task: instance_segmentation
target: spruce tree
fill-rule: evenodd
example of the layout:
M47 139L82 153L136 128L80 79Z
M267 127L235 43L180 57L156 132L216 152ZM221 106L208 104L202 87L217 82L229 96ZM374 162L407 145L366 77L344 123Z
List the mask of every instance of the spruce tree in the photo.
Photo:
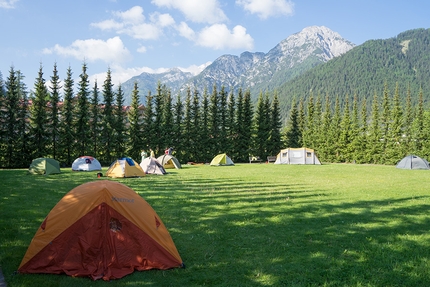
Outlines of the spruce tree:
M203 162L208 162L212 159L214 155L210 154L209 149L208 151L209 141L209 96L206 87L203 92L203 95L201 107L201 133L200 131L201 136L200 140L202 149L201 152L202 159L200 160Z
M239 156L237 160L239 162L248 162L248 157L251 152L251 148L253 127L253 108L251 99L251 95L249 90L247 90L244 95L243 100L243 114L241 126L241 133L239 136L239 141L241 146L239 150Z
M337 96L335 100L334 110L330 128L329 135L331 139L330 144L331 142L331 151L329 155L329 161L334 162L339 162L341 161L340 156L341 151L340 142L340 138L339 140L340 135L341 127L340 129L341 117L341 110L339 97Z
M77 94L77 103L75 113L76 118L75 127L76 135L75 133L76 152L77 152L76 156L81 156L90 154L91 148L91 142L89 124L90 119L89 108L89 81L87 71L87 66L85 62L82 67L82 72L79 77L78 87Z
M174 151L176 155L176 147L174 146L173 133L174 128L173 125L174 120L173 119L173 106L172 102L171 91L168 89L164 89L163 92L164 96L163 115L162 119L163 119L162 125L163 127L163 131L164 145L168 148L173 147Z
M342 119L340 124L339 147L339 156L338 161L343 162L350 162L352 157L350 148L352 140L351 137L351 133L352 129L350 113L349 102L348 97L345 98L344 109Z
M382 158L381 154L383 151L383 147L381 141L381 136L382 134L380 126L380 115L378 97L376 93L375 93L373 98L371 116L371 120L369 133L368 144L369 149L368 150L370 159L370 163L377 164L382 164Z
M421 155L423 151L423 144L425 140L424 137L423 133L424 125L424 104L423 93L422 89L420 89L419 94L418 104L415 109L415 115L414 120L412 124L412 153L417 155Z
M18 70L17 75L19 86L18 92L20 101L17 123L18 125L18 133L19 141L16 150L18 151L19 157L18 155L19 160L17 163L17 167L28 167L28 163L32 161L32 148L30 142L30 124L29 103L27 87L23 81L25 76Z
M390 118L389 125L386 150L385 152L386 154L385 164L395 164L399 161L405 156L402 152L404 143L403 142L403 118L399 87L397 82L395 89L392 105Z
M335 158L333 156L334 154L334 143L333 145L334 140L331 136L332 117L331 104L329 97L326 94L325 101L324 110L322 114L321 133L320 143L318 147L318 154L320 161L331 161Z
M219 94L218 94L216 85L214 85L213 88L210 99L209 112L209 122L210 140L208 148L210 154L215 155L225 151L220 150L223 149L219 146L220 124L220 108L219 110L220 105Z
M102 110L102 134L100 142L102 151L100 159L103 164L108 164L112 163L115 158L114 152L114 128L115 122L114 109L113 104L114 106L115 93L114 95L112 80L111 75L111 71L112 70L108 69L104 82L102 91L103 97L104 106Z
M164 102L163 87L159 81L157 84L157 91L154 97L154 121L153 132L152 137L153 135L153 140L154 150L156 154L164 153L164 151L167 147L165 142L164 133L163 118Z
M191 110L191 134L194 135L189 138L192 149L190 149L190 160L193 161L199 162L202 160L200 155L203 148L201 145L201 137L200 133L201 129L201 117L200 112L199 93L196 88L194 90L192 99Z
M187 88L185 102L184 111L184 115L182 131L182 136L183 148L182 153L185 161L191 161L192 154L194 150L192 146L193 142L193 124L192 103L192 99L191 92L190 88Z
M34 88L34 93L31 98L32 100L30 121L31 125L31 141L33 152L33 158L45 157L47 155L49 139L48 134L46 127L48 126L47 104L49 98L49 94L45 84L45 80L43 77L43 72L42 65L40 65L38 76L35 81Z
M235 116L235 110L236 106L234 93L232 88L231 90L228 97L227 112L226 125L227 139L228 139L227 143L226 150L228 150L232 159L236 158L236 153L234 141L235 141L236 137L235 130L236 132L236 124L237 124Z
M292 148L298 148L302 145L300 145L301 131L299 125L299 118L297 106L294 99L291 105L291 108L288 121L287 122L285 137L285 147Z
M73 87L74 85L74 81L72 77L73 74L70 65L67 70L66 78L64 81L64 86L63 90L64 96L63 105L61 109L60 134L61 134L60 141L60 148L61 152L59 157L61 162L66 165L70 166L75 157L74 158L75 153L73 148L75 139L75 132L73 128L74 124L74 109L75 103Z
M116 104L114 110L114 146L115 156L118 158L126 156L125 154L126 148L126 143L128 142L127 137L125 124L126 116L126 112L124 108L124 94L121 85L118 85L116 96Z
M89 125L90 131L91 143L90 150L92 155L98 158L100 154L100 150L101 128L101 110L99 102L99 92L98 85L96 80L93 87L91 100L90 107L90 120Z
M48 111L49 123L49 130L51 143L50 146L50 153L53 158L57 159L59 151L58 150L58 146L60 134L59 106L60 98L60 91L62 87L60 84L60 78L58 74L56 62L54 65L53 74L51 77L50 96L49 102L50 103Z
M220 91L219 92L219 126L220 124L218 140L219 150L221 152L225 152L231 154L231 150L229 150L230 145L228 144L227 131L227 125L228 127L227 120L227 93L224 86L222 86Z
M130 109L127 114L129 125L127 131L127 135L129 140L129 144L127 147L127 154L133 158L138 159L142 150L143 150L149 154L149 150L143 145L142 134L143 126L142 128L143 121L142 114L140 109L138 83L134 81L134 87L132 93L131 104Z
M233 147L234 154L231 155L233 160L239 159L240 155L241 149L243 149L243 145L241 141L242 139L243 128L244 112L244 100L243 93L241 88L239 88L236 101L236 116L235 114L236 122L234 134L235 134L234 149Z
M271 130L270 121L270 112L268 109L268 96L266 93L263 97L263 93L260 93L257 104L255 115L255 126L254 151L250 152L257 156L261 158L266 158L268 155L268 147L267 147L270 135L270 128Z
M145 108L143 112L143 123L142 132L143 146L150 151L154 151L155 147L155 142L153 141L154 119L153 103L153 99L152 95L150 91L148 91L146 98L145 104Z
M181 96L178 92L177 98L173 107L174 112L173 113L173 128L172 133L173 144L172 144L176 151L175 156L180 162L184 160L184 151L185 147L182 140L182 136L183 114L183 104L181 98Z

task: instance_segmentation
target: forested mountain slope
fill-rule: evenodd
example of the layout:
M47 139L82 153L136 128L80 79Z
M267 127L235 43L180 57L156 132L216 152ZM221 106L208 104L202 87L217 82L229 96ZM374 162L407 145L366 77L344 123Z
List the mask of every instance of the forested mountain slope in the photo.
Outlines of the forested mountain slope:
M289 111L292 99L308 98L312 94L315 98L318 94L324 97L328 96L333 104L337 95L343 100L347 95L352 98L355 94L360 98L366 97L371 98L377 93L380 98L386 82L389 90L393 92L398 82L402 99L406 97L408 87L410 87L412 98L416 103L420 87L424 92L424 100L428 101L430 97L430 29L416 29L403 32L393 38L382 40L370 40L352 49L344 54L316 67L285 83L277 89L283 116Z

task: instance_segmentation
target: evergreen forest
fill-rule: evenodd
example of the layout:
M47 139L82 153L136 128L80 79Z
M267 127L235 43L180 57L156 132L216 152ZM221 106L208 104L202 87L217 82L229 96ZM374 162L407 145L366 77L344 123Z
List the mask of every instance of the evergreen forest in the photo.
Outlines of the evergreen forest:
M430 154L430 114L424 105L424 92L422 88L415 92L396 83L383 82L379 88L383 93L376 92L370 97L359 97L357 92L352 97L309 92L293 98L287 112L280 106L278 92L259 93L257 102L253 103L249 89L240 89L236 92L214 87L202 91L187 89L184 95L172 95L168 87L159 82L155 94L147 93L144 103L139 102L138 86L135 82L130 106L124 106L124 93L120 85L114 88L109 68L102 86L90 85L85 62L75 84L72 69L68 68L66 78L62 82L55 63L48 83L41 65L31 93L25 85L21 72L11 67L5 81L0 74L0 134L0 168L27 168L33 159L40 157L51 157L56 159L65 167L70 167L75 158L84 155L95 156L105 167L117 158L127 156L139 161L141 151L152 149L158 157L167 147L174 147L174 155L181 163L196 162L209 162L218 153L227 153L234 162L248 162L249 156L258 156L263 159L277 154L282 147L303 147L314 148L321 162L387 164L394 164L406 155L411 153L427 158ZM282 120L282 113L287 114L286 121Z

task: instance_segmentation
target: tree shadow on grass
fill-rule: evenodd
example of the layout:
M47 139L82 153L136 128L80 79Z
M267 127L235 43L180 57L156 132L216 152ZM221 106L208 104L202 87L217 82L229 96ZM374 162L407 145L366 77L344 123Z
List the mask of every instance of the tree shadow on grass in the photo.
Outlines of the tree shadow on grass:
M427 234L430 221L428 214L428 197L407 197L387 200L351 201L337 199L328 191L304 184L294 184L243 180L239 178L211 178L206 177L184 178L178 172L167 176L149 176L138 179L116 179L138 192L156 211L166 225L187 268L162 271L136 272L115 282L115 286L145 285L154 286L357 286L430 286L430 280L428 250L430 246ZM53 275L27 275L11 276L22 258L31 239L43 219L62 196L77 185L95 179L91 174L65 174L57 178L23 178L12 191L2 191L2 231L8 229L2 241L1 255L6 277L14 286L28 276L37 282L53 278L62 285L96 286L105 282L93 282L88 279ZM19 212L30 212L34 214L31 222L20 222ZM12 205L6 213L3 208L7 204ZM43 179L48 184L40 186Z

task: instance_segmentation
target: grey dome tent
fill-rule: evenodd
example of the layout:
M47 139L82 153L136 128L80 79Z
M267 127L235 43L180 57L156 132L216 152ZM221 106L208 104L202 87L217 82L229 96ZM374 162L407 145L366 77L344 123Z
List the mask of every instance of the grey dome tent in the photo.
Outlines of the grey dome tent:
M428 161L418 156L414 155L409 155L405 157L396 165L396 168L403 169L422 169L426 170L430 169L430 166Z

